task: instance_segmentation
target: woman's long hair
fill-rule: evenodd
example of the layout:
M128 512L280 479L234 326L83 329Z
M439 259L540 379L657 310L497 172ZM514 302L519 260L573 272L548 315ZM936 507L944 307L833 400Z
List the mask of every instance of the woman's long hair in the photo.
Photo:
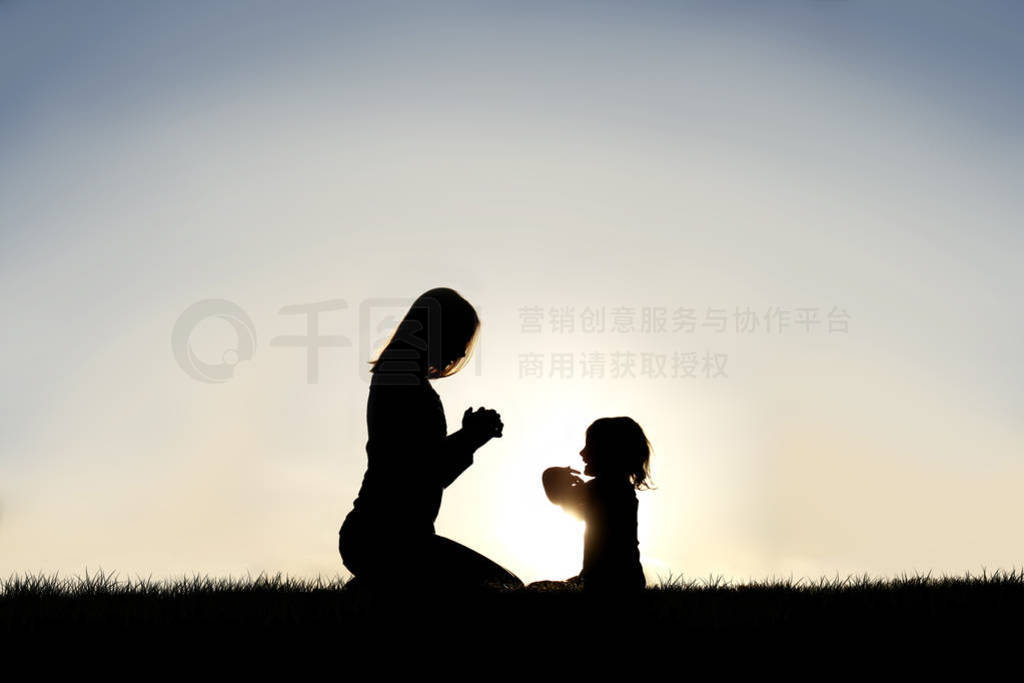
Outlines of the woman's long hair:
M429 290L415 300L375 360L371 360L371 372L380 376L386 373L390 384L418 383L422 377L433 379L452 375L464 366L472 352L479 334L480 323L478 315L472 305L453 289L442 287Z

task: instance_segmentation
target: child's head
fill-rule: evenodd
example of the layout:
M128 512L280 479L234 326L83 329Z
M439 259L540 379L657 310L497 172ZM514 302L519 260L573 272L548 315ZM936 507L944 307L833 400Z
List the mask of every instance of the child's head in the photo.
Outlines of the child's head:
M599 418L586 429L586 445L580 453L586 463L585 474L592 476L609 475L626 477L638 489L650 488L649 462L651 446L640 425L627 416Z

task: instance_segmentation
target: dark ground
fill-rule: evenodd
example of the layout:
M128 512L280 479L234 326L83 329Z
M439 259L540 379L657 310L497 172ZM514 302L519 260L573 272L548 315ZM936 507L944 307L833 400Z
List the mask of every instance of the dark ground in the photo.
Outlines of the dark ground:
M711 581L677 581L649 589L632 598L609 598L572 591L496 590L462 594L439 593L414 581L380 593L344 587L344 581L325 582L261 576L252 580L219 580L200 577L169 583L124 580L102 574L88 578L12 577L4 581L0 597L0 631L4 634L41 634L53 629L158 631L178 630L238 633L283 630L293 634L314 633L339 638L398 638L403 630L428 636L457 631L466 636L532 634L576 642L583 633L626 639L689 637L718 639L734 637L836 637L921 638L977 635L981 632L1021 635L1024 572L998 572L976 576L935 578L922 576L883 580L862 579L766 582L740 585Z

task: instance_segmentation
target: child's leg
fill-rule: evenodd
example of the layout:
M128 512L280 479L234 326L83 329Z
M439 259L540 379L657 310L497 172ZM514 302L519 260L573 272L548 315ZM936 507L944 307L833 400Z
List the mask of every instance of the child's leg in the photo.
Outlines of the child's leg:
M545 580L532 582L525 587L530 590L545 591L554 591L577 590L582 589L582 580L578 575L569 579L560 581L558 580Z

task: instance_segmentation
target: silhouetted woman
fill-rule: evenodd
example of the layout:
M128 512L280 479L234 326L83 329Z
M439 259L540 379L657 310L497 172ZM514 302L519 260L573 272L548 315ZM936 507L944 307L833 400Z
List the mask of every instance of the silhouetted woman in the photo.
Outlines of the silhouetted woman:
M357 579L356 584L401 588L403 584L421 584L422 579L451 588L472 588L488 584L523 585L517 577L482 555L435 533L434 525L444 490L473 463L474 452L493 437L501 437L502 423L496 410L466 408L461 429L448 436L443 404L428 380L449 376L464 366L478 335L480 324L475 309L452 288L435 288L426 292L415 301L373 364L367 407L367 467L359 493L339 532L339 550L344 564Z

